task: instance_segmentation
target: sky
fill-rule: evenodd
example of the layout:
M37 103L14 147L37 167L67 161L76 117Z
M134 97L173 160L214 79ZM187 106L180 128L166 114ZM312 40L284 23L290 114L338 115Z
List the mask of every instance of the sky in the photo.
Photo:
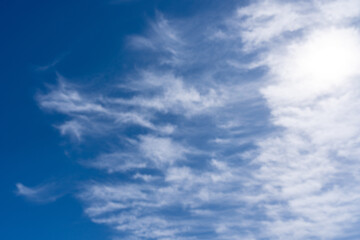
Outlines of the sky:
M360 239L360 90L360 2L356 0L305 0L299 1L277 0L180 0L49 0L45 1L2 0L0 4L0 65L1 92L0 185L0 239L73 240L279 240L328 239L341 240Z

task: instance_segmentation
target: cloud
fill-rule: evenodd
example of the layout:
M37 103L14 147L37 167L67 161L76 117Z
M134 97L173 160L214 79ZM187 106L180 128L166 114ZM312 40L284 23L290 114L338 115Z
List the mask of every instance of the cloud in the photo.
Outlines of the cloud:
M346 25L357 19L360 13L360 9L356 0L348 0L342 1L336 0L322 1L312 0L295 3L283 0L277 1L258 1L246 7L240 8L237 12L236 20L232 20L232 27L239 29L241 38L247 49L253 49L266 46L273 41L288 41L290 34L303 33L311 29L320 28L325 28L330 26L337 26Z
M216 42L212 39L202 39L202 43L194 41L191 47L195 51L199 45L203 46L194 52L181 49L184 44L190 42L182 40L180 36L194 35L197 29L190 29L190 22L187 32L180 31L178 24L165 19L162 15L145 35L156 47L151 51L158 51L157 65L168 66L164 69L150 66L145 69L139 70L108 89L92 89L73 84L67 79L58 75L58 85L50 87L48 91L38 96L39 105L45 110L64 115L65 121L56 125L62 134L75 137L85 148L89 138L98 140L99 145L105 143L112 146L105 150L98 150L98 155L92 159L82 160L80 164L102 170L112 175L112 181L90 181L84 184L77 196L84 205L85 213L96 223L109 225L131 239L145 238L168 239L197 239L200 235L210 239L251 239L252 233L246 229L250 223L256 225L254 221L245 220L252 210L248 197L242 195L246 188L243 184L249 176L248 171L244 167L249 160L241 157L238 148L249 150L255 137L263 134L266 115L260 93L258 93L259 81L252 81L234 76L239 70L225 63L222 57L224 47L221 42ZM194 75L176 69L191 69L195 67L203 68L208 62L209 66ZM217 44L219 49L209 58L202 56L213 48L211 44ZM180 52L175 62L173 52L168 55L168 45ZM226 146L212 139L222 139L227 142ZM201 36L195 36L200 42Z
M166 176L144 182L128 184L124 183L110 184L92 184L84 186L84 190L79 197L88 206L85 211L94 222L107 224L134 237L165 239L177 238L182 239L196 239L196 234L204 234L216 226L228 225L234 232L232 236L241 234L237 229L243 223L232 222L241 211L246 212L245 208L241 204L236 187L232 184L239 181L239 173L232 171L222 163L214 160L211 172L206 173L196 172L188 167L171 167L165 172ZM164 182L162 185L155 185L156 181ZM221 204L215 209L210 205ZM210 240L218 237L209 235ZM226 230L223 234L229 234ZM185 232L187 236L182 236Z
M38 66L34 67L35 70L40 72L47 71L50 69L51 70L53 69L62 61L69 55L70 55L70 52L66 52L62 54L54 59L53 61L46 65Z
M149 30L142 35L128 37L129 45L142 54L149 54L152 62L111 86L112 94L106 89L92 89L72 84L66 79L59 76L59 84L38 97L39 105L44 109L66 115L66 120L58 126L62 134L74 135L85 148L89 138L108 143L110 149L97 149L97 158L83 161L85 165L104 170L113 175L111 179L85 182L77 196L84 205L85 212L93 222L108 225L125 235L127 239L333 239L357 236L360 209L357 205L360 196L359 179L359 100L358 90L360 37L356 23L360 14L358 1L273 1L257 1L221 15L221 22L203 16L182 20L169 19L160 14L149 25Z
M155 21L149 21L149 29L145 35L146 36L134 35L128 37L128 46L132 48L137 50L150 51L154 54L155 53L162 55L160 59L160 64L166 64L175 65L182 64L185 59L184 52L186 48L186 44L180 34L176 27L172 27L180 23L173 23L168 19L164 17L162 13L157 12Z
M29 200L30 201L40 203L47 203L56 201L59 198L63 196L63 194L61 194L56 191L56 187L55 185L51 183L43 185L41 185L33 187L28 187L24 185L21 183L17 183L16 186L16 194L25 198Z
M176 77L170 73L142 72L139 81L129 85L133 91L135 89L140 93L139 95L129 99L124 99L120 98L116 99L108 99L116 103L130 106L134 106L166 113L168 112L172 112L176 114L180 114L191 115L200 113L211 107L215 107L223 105L226 98L220 89L209 88L205 91L190 85L190 87L181 77ZM149 92L155 92L155 94L150 95Z
M117 172L125 172L129 170L151 168L161 168L172 165L177 161L186 159L186 154L197 154L189 148L184 147L179 143L167 137L159 137L151 135L140 135L138 140L131 139L126 145L126 150L122 149L114 152L99 155L95 160L84 162L84 165L106 170L110 173ZM147 176L139 174L138 177ZM152 178L149 175L147 179Z
M177 160L183 159L186 152L190 151L179 144L175 143L169 138L162 138L151 136L141 136L140 150L142 153L142 155L150 159L157 165L167 164L171 164Z
M268 214L273 220L267 224L275 236L296 239L300 239L312 237L333 238L342 234L347 225L354 221L359 210L354 204L359 195L358 188L353 188L354 172L348 164L348 160L356 170L358 164L351 159L356 157L357 147L359 143L357 139L359 128L355 125L359 118L357 108L352 104L359 101L359 95L352 90L357 84L355 79L358 75L357 69L351 67L354 55L346 53L346 49L341 49L343 56L339 59L337 53L333 55L334 45L321 54L333 59L319 60L308 69L307 63L317 58L318 51L325 51L319 46L307 56L306 48L318 40L322 41L322 47L328 47L328 32L315 32L312 37L317 38L319 34L321 39L311 39L308 43L305 39L303 45L295 46L297 54L284 57L284 64L269 67L273 70L276 81L263 90L264 95L268 101L272 111L274 124L283 128L283 132L262 142L260 146L260 155L257 160L260 164L260 170L256 173L261 185L266 183L262 189L269 195L265 198L274 198L275 202L281 202L281 204L267 203ZM357 46L347 45L357 49L360 43L359 36L345 33L352 33L353 29L341 29L329 34L336 34L346 42L355 42ZM340 59L350 64L343 67L341 63L332 65ZM345 160L338 151L347 152ZM303 58L305 54L307 59L301 59L301 64L297 65L298 58ZM329 75L329 71L335 67L337 72ZM352 142L353 149L349 148L347 142ZM334 201L333 196L341 196ZM287 72L286 63L291 71ZM340 39L336 44L342 44ZM282 65L282 70L276 69ZM337 38L332 36L332 40Z
M346 1L345 5L350 11L345 11L338 1L309 1L300 4L292 3L283 4L274 0L263 3L257 3L239 11L240 15L245 14L249 17L243 24L250 28L241 33L247 45L253 48L261 47L267 49L262 54L262 59L258 64L268 67L267 79L268 83L261 91L271 111L273 124L283 129L267 139L259 140L259 155L254 162L260 167L253 174L260 187L259 193L267 218L265 235L275 239L303 239L308 238L325 239L337 239L343 236L356 234L355 224L358 220L359 209L355 204L360 195L359 189L355 186L358 164L355 160L357 158L358 134L359 128L355 125L359 118L356 104L359 100L359 96L354 90L358 85L356 80L359 76L359 56L360 37L358 29L351 24L352 20L359 17L358 6L355 1ZM289 37L284 36L289 32L299 31L297 35ZM310 6L314 6L303 13Z

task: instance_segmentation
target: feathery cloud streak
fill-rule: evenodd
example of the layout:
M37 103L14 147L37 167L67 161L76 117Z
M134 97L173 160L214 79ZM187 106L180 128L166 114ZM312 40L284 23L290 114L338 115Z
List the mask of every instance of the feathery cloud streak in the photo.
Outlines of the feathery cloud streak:
M56 201L56 200L64 195L63 193L59 193L55 184L51 183L46 184L33 187L28 187L24 185L21 183L17 183L16 186L16 194L20 196L22 196L30 201L40 203L46 203Z

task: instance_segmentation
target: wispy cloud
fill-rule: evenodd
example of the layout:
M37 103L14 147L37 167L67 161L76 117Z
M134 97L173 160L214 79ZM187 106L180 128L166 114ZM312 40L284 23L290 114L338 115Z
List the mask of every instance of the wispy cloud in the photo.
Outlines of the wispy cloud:
M51 183L37 186L33 187L28 187L24 185L21 183L17 183L16 186L16 192L15 192L18 196L22 196L30 201L40 203L46 203L56 201L56 200L64 195L63 193L59 193L57 188L55 184Z
M146 50L163 55L160 59L159 64L170 64L175 65L183 63L185 59L186 42L184 40L180 35L181 32L176 29L178 28L171 26L179 23L173 23L167 19L159 12L157 12L156 19L155 21L149 22L150 27L146 35L136 35L128 37L128 46L138 50Z
M35 70L37 71L44 72L42 71L54 70L54 69L60 62L64 60L64 58L68 56L70 53L71 52L67 52L63 54L58 57L57 57L51 62L45 65L43 65L35 67Z
M358 147L360 143L358 83L360 55L360 35L356 23L360 14L358 1L256 1L224 15L221 22L202 20L198 17L181 21L167 18L159 13L145 34L129 37L129 45L144 54L152 54L152 63L111 87L114 94L99 90L88 90L59 76L59 84L37 98L41 107L65 115L68 119L57 126L63 134L73 135L86 147L87 138L91 136L108 142L113 146L110 151L101 150L94 159L83 161L85 165L105 170L113 176L112 181L91 181L83 185L77 197L84 203L86 214L95 222L109 225L126 235L127 239L335 239L356 235L360 209L357 205L360 196L359 181ZM24 192L31 194L32 190L20 185ZM117 179L117 172L123 177Z

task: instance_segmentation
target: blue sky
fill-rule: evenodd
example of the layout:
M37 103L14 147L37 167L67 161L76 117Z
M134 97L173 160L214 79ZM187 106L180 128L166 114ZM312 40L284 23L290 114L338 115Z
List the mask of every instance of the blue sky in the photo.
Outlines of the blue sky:
M359 30L360 6L357 0L306 0L297 2L282 0L254 1L171 0L55 1L14 1L0 2L1 45L1 100L3 115L1 119L1 223L0 234L3 239L112 239L184 240L211 239L231 240L242 239L358 239L360 235L358 228L360 212L359 145L360 96L359 92L360 34Z

